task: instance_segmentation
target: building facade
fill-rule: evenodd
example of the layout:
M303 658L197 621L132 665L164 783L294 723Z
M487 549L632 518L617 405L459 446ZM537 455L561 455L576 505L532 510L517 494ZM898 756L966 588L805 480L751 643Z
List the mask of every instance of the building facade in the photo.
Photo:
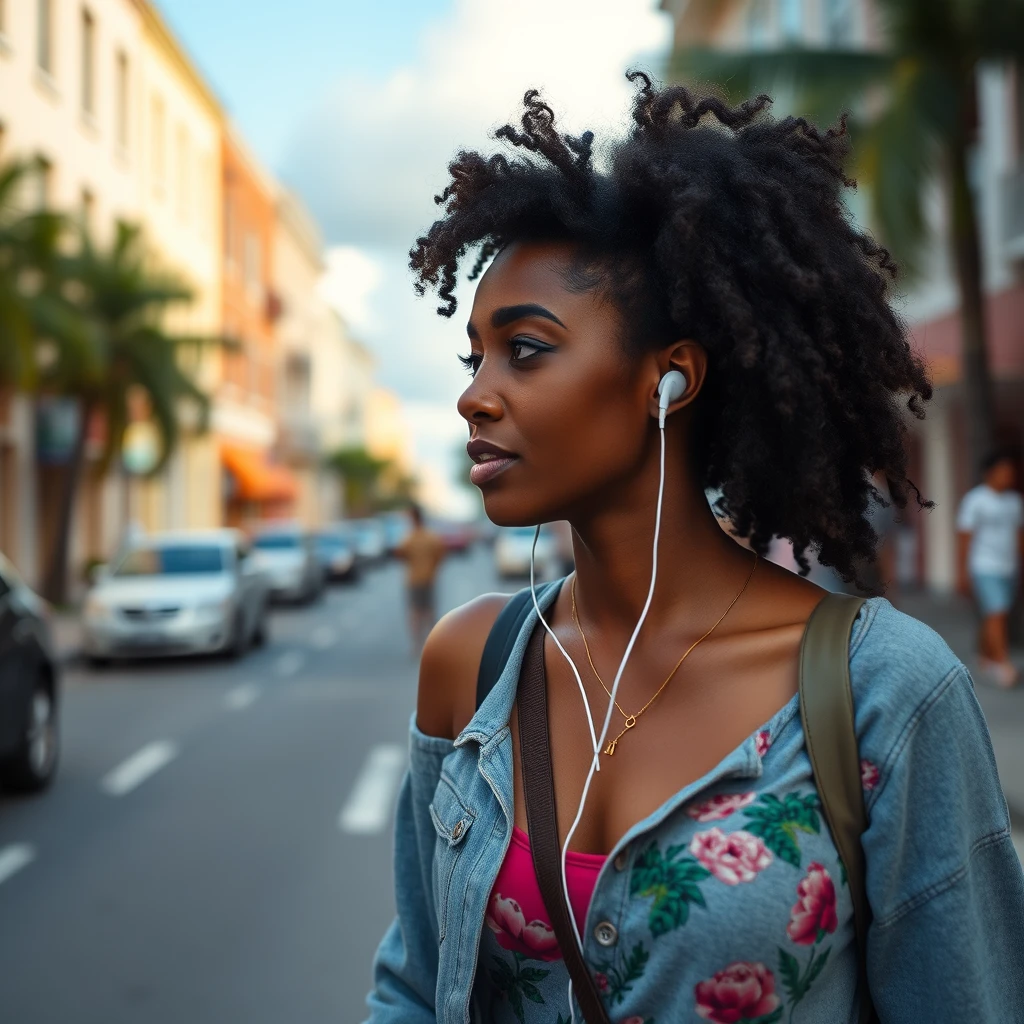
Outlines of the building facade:
M927 361L937 390L924 422L912 422L911 477L937 506L923 515L909 508L895 534L897 575L901 582L949 592L955 584L955 519L959 499L976 482L966 452L958 289L948 247L947 206L937 177L927 199L928 230L935 243L927 245L919 282L901 298L901 313L910 325L913 344ZM994 378L998 442L1020 452L1024 443L1024 72L1007 64L990 64L978 71L978 117L971 166L981 237L990 367ZM884 47L884 24L874 0L662 0L661 7L673 16L676 46L709 45L738 51L791 44L873 49ZM867 205L854 194L850 208L861 217Z

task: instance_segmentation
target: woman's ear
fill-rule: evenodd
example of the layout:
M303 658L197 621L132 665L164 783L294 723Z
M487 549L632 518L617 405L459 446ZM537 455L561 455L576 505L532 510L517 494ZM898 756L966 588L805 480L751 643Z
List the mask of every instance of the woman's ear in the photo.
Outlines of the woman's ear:
M667 408L667 416L689 404L697 395L703 385L707 370L707 353L696 341L688 339L676 342L660 351L657 356L656 365L657 378L653 383L653 388L649 404L652 417L659 418L659 385L665 374L673 370L680 372L685 379L686 385L681 395L674 397Z

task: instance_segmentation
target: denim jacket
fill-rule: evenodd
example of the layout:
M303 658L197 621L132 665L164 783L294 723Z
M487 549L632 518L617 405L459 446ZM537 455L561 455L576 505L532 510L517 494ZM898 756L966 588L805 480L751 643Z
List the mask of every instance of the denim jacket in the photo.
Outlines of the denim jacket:
M618 1024L675 1024L693 1021L817 1024L857 1024L857 961L850 900L837 853L822 819L795 697L705 776L691 783L621 837L600 872L583 931L585 957L602 989L611 1019ZM850 667L869 828L864 835L867 892L874 916L868 939L868 983L881 1022L1024 1021L1024 877L1015 850L988 734L967 670L933 631L878 598L865 603L851 636ZM537 618L531 612L496 686L455 741L425 735L411 722L410 762L397 807L395 850L396 917L376 952L369 1024L462 1024L488 1020L481 995L489 973L477 961L493 888L513 827L513 772L509 719L526 644ZM553 1024L567 1016L526 996L525 1024ZM558 590L551 586L541 604L548 606Z

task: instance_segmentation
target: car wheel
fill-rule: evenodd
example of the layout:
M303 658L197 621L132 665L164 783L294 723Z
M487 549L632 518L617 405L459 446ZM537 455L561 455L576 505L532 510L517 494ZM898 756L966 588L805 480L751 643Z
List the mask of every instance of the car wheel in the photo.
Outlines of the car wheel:
M264 647L268 643L269 637L269 630L268 613L265 603L261 608L252 640L254 647Z
M23 737L15 754L0 765L0 778L5 788L15 792L30 793L42 791L51 783L55 775L59 754L59 735L57 707L51 683L45 675L40 674L32 691L28 720Z
M240 608L236 614L232 631L231 639L226 650L227 656L232 659L237 659L241 657L245 654L248 644L248 638L245 629L245 618Z

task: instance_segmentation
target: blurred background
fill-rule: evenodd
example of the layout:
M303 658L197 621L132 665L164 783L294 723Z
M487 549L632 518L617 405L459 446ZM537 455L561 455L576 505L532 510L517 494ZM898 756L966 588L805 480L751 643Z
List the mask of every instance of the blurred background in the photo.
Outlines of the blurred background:
M183 0L0 0L0 934L0 1020L21 1024L359 1020L373 950L392 914L389 828L416 684L417 620L407 621L407 589L428 586L432 616L486 591L521 587L533 534L489 527L468 476L458 398L462 329L413 296L405 264L410 243L431 221L448 160L459 146L484 146L494 127L517 117L525 88L541 87L569 132L622 130L628 118L627 66L714 87L736 99L767 90L779 116L796 112L830 124L845 110L852 139L850 213L893 251L902 269L897 304L938 388L925 421L912 423L910 475L935 509L876 518L883 545L877 581L893 602L935 626L973 670L978 619L963 579L970 536L957 510L995 449L1019 474L1024 425L1024 7L1016 0L427 0L406 2ZM1016 831L1024 836L1024 692L978 682ZM572 567L565 524L551 524L538 545L542 576ZM1024 634L1020 601L1009 616L1011 641ZM413 532L409 503L423 506L426 532ZM835 590L844 584L816 565L812 577ZM772 557L795 567L780 539Z

